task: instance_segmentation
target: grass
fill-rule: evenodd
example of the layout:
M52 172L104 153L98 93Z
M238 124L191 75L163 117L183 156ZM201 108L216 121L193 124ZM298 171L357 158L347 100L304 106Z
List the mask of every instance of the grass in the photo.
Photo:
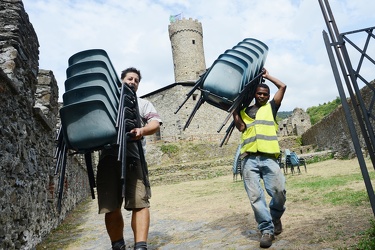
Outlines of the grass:
M333 157L334 157L332 153L330 155L322 156L315 156L310 159L308 159L306 160L306 164L310 164L320 162L331 159L333 159Z
M330 176L313 176L308 178L304 178L299 180L295 178L291 178L287 176L288 184L288 188L294 190L298 195L293 195L288 197L288 201L297 202L303 201L312 202L315 204L325 204L336 207L349 207L370 206L368 195L363 189L363 176L359 173L350 173L348 174L341 174ZM358 243L349 246L344 248L337 248L341 250L375 250L375 221L372 219L370 228L356 235L360 237ZM328 225L326 229L334 231L334 235L332 237L340 238L344 233L343 231L333 225ZM375 179L375 172L369 171L370 179ZM311 162L320 162L327 159L317 158ZM362 186L361 190L358 190L358 186Z
M364 232L362 239L360 241L354 249L359 250L371 250L375 249L375 222L373 219L371 222L371 228Z
M333 205L349 205L358 206L369 202L368 196L366 192L356 190L350 186L355 186L356 183L361 183L363 180L361 174L352 174L348 175L341 175L329 177L318 177L316 176L298 181L288 183L291 189L300 189L300 193L304 193L309 195L304 199L309 200L314 199L317 201L319 201L316 196L320 196L321 202L325 203L329 203ZM371 171L370 175L373 180L375 177L375 173Z
M324 201L324 202L329 203L336 206L338 205L342 205L346 204L356 206L362 205L364 202L368 202L369 200L367 194L362 191L353 191L352 189L346 188L346 189L338 191L333 191L323 195Z
M175 154L178 153L179 149L179 147L177 145L173 144L163 144L160 146L160 150L165 154L171 155L170 156Z

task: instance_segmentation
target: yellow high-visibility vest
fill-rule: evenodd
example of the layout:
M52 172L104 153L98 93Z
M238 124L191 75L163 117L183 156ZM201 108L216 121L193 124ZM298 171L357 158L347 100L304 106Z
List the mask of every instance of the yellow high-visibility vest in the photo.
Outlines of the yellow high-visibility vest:
M256 114L255 120L248 116L245 112L246 108L240 111L240 114L242 119L246 125L246 130L242 133L241 142L241 154L248 152L253 153L260 152L270 154L275 154L276 159L280 153L280 149L277 136L277 132L278 126L273 116L271 104L267 102L267 104L260 107Z

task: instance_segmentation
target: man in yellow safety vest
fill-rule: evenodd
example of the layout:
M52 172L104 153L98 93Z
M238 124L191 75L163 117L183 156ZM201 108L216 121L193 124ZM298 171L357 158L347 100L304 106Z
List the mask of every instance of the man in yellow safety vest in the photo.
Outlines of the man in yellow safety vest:
M281 217L285 210L286 193L285 186L285 178L277 162L277 158L280 153L280 149L277 136L277 130L276 115L280 106L286 90L286 85L278 79L270 75L265 68L262 77L272 82L278 89L272 100L268 102L270 95L270 90L267 84L262 83L258 84L255 94L255 104L240 110L236 110L233 115L234 121L237 129L242 132L241 141L241 145L242 171L245 189L248 195L259 229L262 234L260 242L260 247L267 248L271 246L275 236L282 232L282 228ZM264 191L261 185L261 179L263 179L265 189L271 197L268 210Z

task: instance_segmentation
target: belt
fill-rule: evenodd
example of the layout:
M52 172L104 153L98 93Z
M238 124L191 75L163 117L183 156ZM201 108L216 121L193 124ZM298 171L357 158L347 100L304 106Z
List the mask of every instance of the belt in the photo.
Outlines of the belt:
M261 156L271 158L276 158L275 155L276 154L265 153L261 152L257 151L259 152L246 152L247 154L247 156Z

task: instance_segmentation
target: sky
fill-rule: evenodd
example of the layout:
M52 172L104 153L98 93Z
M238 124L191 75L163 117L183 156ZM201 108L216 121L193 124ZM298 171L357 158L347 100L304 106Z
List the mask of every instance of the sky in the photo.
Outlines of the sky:
M118 72L130 66L138 67L143 75L138 92L138 97L174 83L173 59L168 29L170 15L181 14L182 18L197 20L203 25L203 44L207 69L224 50L228 50L246 38L255 38L265 43L269 48L268 55L264 66L272 76L276 77L286 84L287 88L280 111L291 111L297 108L305 109L335 100L339 95L323 40L322 32L327 29L319 4L317 0L148 0L23 0L24 7L37 34L39 42L39 68L53 71L59 86L60 102L65 91L64 86L69 57L80 51L94 48L103 49L107 52L115 68ZM375 26L375 16L372 12L375 8L375 0L329 0L338 29L341 33ZM364 63L363 71L373 77L374 68ZM359 45L364 44L364 37L354 35L353 40ZM271 96L277 90L271 82L266 82L271 88ZM367 53L375 55L375 45L371 45ZM358 56L353 51L353 66Z

